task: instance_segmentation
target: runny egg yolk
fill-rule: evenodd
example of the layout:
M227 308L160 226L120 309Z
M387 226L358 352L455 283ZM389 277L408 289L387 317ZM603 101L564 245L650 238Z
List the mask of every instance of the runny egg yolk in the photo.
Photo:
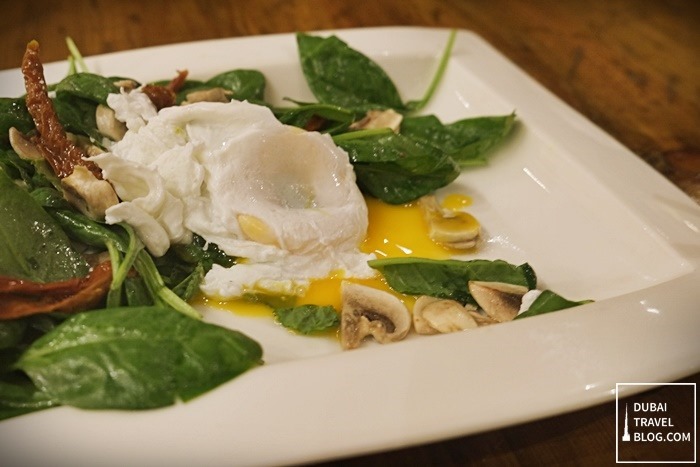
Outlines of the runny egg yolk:
M360 248L364 253L375 253L378 258L406 257L410 256L437 259L447 259L460 252L439 244L429 238L428 227L418 203L409 203L401 205L390 205L374 198L366 198L369 220L369 225L366 238ZM294 306L310 304L321 306L330 305L337 310L341 310L340 284L344 279L392 292L411 309L416 298L393 292L382 278L364 279L345 279L340 271L329 277L312 281L306 293L295 301ZM251 316L272 316L272 308L262 303L243 299L222 302L200 297L196 300L202 304L230 310L240 315ZM471 204L471 198L460 194L449 194L442 200L441 207L449 211L460 211Z
M457 193L447 194L441 201L441 206L445 209L451 211L459 211L471 205L472 203L472 199L465 195Z
M386 258L410 256L444 259L450 257L453 252L431 240L428 235L427 225L423 217L423 213L417 203L409 203L401 205L390 205L373 198L366 198L368 210L369 224L366 238L360 248L363 252L376 254L377 258Z

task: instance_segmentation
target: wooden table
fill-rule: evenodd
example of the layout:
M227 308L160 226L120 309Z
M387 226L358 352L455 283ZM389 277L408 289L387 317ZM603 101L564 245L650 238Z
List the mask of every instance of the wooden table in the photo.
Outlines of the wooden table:
M700 203L700 2L677 0L612 0L606 1L544 0L521 2L502 0L477 1L459 0L378 0L371 2L336 0L310 1L299 0L183 1L35 0L31 2L15 2L0 15L3 46L0 50L0 70L19 66L25 43L36 37L42 45L42 59L47 62L66 58L64 36L71 35L85 56L161 44L216 38L326 29L394 25L419 25L469 29L480 35L546 87L632 150ZM504 429L423 446L339 461L331 465L607 465L615 462L615 405L610 402L596 407ZM667 386L646 394L647 400L675 400L676 392ZM700 383L700 373L683 381Z

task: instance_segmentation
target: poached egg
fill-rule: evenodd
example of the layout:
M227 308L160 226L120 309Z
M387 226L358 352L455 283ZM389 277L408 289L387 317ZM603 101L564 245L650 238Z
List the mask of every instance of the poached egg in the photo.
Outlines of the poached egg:
M280 123L268 108L246 102L215 103L205 102L166 108L154 114L151 109L139 110L141 118L127 111L134 92L110 95L108 102L118 115L129 115L129 131L105 153L93 157L122 200L106 211L107 223L127 222L132 225L148 250L155 256L163 255L172 244L189 242L194 232L230 255L241 259L229 269L214 264L200 288L207 297L228 300L251 294L302 295L312 280L340 273L343 277L368 278L376 274L366 263L375 255L359 250L368 229L368 212L366 203L356 184L354 172L346 152L335 145L330 136L306 131Z

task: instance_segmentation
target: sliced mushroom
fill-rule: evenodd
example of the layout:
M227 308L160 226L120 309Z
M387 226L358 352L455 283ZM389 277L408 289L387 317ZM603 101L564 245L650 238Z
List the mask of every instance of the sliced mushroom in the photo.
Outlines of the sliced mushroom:
M524 286L498 282L469 281L468 285L469 291L477 303L484 311L488 316L498 322L505 322L514 319L518 313L523 296L529 289Z
M100 154L104 152L104 150L92 143L92 141L88 136L72 134L73 133L66 133L67 138L86 153L87 156L90 157Z
M20 158L32 161L43 161L44 159L40 149L20 132L20 131L13 127L9 128L9 139L11 146Z
M118 80L113 82L114 85L119 88L126 91L130 91L137 88L139 85L136 81L126 78L128 79L124 79Z
M413 325L417 333L423 334L449 333L476 328L478 325L474 318L468 312L477 310L472 307L466 307L454 300L442 299L426 296L421 296L416 301L413 308Z
M467 311L475 321L479 327L485 326L493 324L497 324L498 322L484 313L483 313L478 310L472 311Z
M119 200L113 187L108 181L96 178L85 166L76 165L71 175L61 179L61 185L64 190L64 198L70 203L83 213L93 219L104 219L106 208L118 204Z
M476 244L480 231L480 226L477 220L468 213L459 211L452 211L444 209L439 205L434 195L427 195L420 198L418 202L428 227L428 232L431 239L436 242L455 249L466 249L473 248Z
M116 118L114 110L107 106L101 104L97 106L96 113L96 118L97 128L100 133L114 141L120 141L124 136L127 130L126 124Z
M232 92L223 88L217 87L203 90L193 91L187 94L185 99L181 104L189 104L199 102L217 102L226 103L231 101Z
M365 338L371 335L378 342L384 344L401 340L407 336L411 326L411 315L405 305L395 296L387 292L370 287L345 281L341 287L342 306L340 335L342 348L347 349L353 349L358 347Z
M45 159L39 148L36 144L15 128L11 127L9 131L9 140L12 147L19 157L32 163L37 171L46 177L53 184L58 188L60 183L51 167Z
M398 132L403 118L401 114L391 109L385 110L369 110L362 119L352 124L350 128L354 130L388 128L395 132Z

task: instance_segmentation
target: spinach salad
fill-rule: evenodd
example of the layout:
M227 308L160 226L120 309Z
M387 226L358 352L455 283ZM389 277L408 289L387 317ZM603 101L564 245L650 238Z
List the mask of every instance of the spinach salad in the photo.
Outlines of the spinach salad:
M60 405L89 409L152 409L191 399L263 363L263 349L255 340L237 331L206 323L188 302L197 293L200 282L214 264L234 268L237 260L195 234L191 243L172 245L164 256L151 256L128 223L110 225L75 206L46 157L28 157L17 148L27 142L52 146L31 101L43 98L30 88L39 84L40 63L23 64L28 95L0 98L0 368L0 420ZM149 91L153 101L165 98L161 105L180 105L196 92L223 91L229 99L244 100L270 108L280 123L329 134L335 143L348 153L361 192L391 205L412 202L453 182L464 168L486 164L490 150L506 138L515 122L515 114L472 118L445 124L433 115L419 115L432 96L447 66L455 34L451 34L432 82L421 100L404 101L390 77L380 66L333 35L325 38L301 33L296 35L301 70L317 103L288 99L289 106L273 106L265 101L266 76L254 69L234 69L203 80L189 80L183 72L172 80L143 84L132 78L103 76L88 72L74 44L69 39L69 72L60 82L49 84L40 107L57 118L70 141L100 147L108 137L100 128L97 108L107 105L107 97L129 82ZM494 281L535 289L538 280L530 265L512 265L503 261L403 258L374 260L369 263L397 292L455 300L463 304L475 303L467 281ZM303 335L339 326L338 312L331 307L309 305L275 309L277 320ZM403 117L398 132L385 128L358 129L356 124L370 112L395 111ZM520 318L580 305L545 290Z

